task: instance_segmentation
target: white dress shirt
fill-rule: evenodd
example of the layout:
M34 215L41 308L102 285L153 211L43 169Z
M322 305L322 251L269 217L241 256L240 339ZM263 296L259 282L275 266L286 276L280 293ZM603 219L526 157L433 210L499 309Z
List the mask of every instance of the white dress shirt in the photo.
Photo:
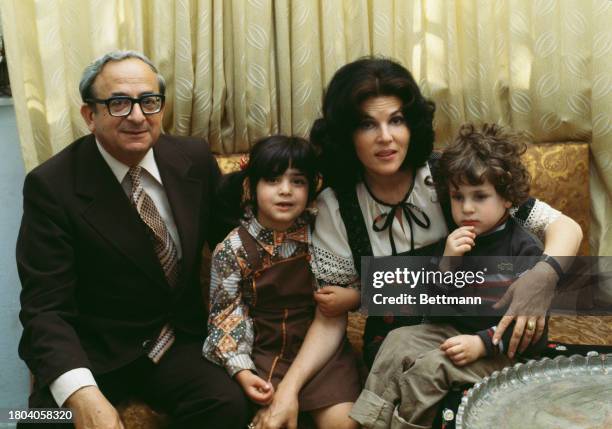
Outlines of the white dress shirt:
M153 153L150 148L139 164L143 169L141 183L146 193L151 197L167 228L176 246L179 259L183 256L178 231ZM50 392L60 408L72 394L81 388L87 386L98 386L89 368L76 368L66 372L54 380L50 385ZM100 143L96 141L97 146L102 156L125 191L127 196L131 196L131 180L126 178L129 167L117 160L104 149Z

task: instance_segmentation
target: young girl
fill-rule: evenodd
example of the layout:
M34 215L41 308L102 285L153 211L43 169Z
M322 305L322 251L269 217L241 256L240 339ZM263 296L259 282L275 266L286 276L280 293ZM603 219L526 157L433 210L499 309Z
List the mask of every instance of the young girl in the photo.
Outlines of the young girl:
M249 161L243 170L228 176L222 194L228 203L233 192L242 196L244 212L241 222L214 251L211 276L209 330L203 351L205 358L225 367L241 386L252 401L264 407L256 416L250 427L295 427L298 410L310 412L318 427L358 427L347 415L360 390L358 374L352 351L345 338L346 314L329 318L316 308L313 294L317 287L310 268L312 211L306 208L314 199L318 177L314 152L308 141L296 137L274 136L259 141L252 148Z

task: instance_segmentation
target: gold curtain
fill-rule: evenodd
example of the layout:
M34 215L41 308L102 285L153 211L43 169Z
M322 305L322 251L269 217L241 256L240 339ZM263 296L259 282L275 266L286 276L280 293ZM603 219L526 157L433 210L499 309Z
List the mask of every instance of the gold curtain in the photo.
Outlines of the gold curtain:
M496 121L527 132L538 142L579 141L590 142L592 150L591 172L592 220L590 243L593 254L612 255L612 30L612 2L603 0L279 0L2 0L2 17L13 94L26 169L31 169L87 131L79 113L78 81L83 67L96 57L114 48L143 50L158 66L168 82L165 128L169 133L205 136L216 153L244 152L256 138L274 133L306 135L313 120L318 116L323 89L337 68L360 56L373 53L394 57L410 69L426 94L438 104L435 120L438 146L444 146L463 121Z

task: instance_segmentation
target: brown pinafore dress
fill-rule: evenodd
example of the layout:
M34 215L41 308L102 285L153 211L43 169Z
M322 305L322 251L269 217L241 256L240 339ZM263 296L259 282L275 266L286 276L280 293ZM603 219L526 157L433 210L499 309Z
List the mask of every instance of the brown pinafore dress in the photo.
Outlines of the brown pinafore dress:
M315 304L313 293L314 279L310 270L308 254L301 255L275 262L264 269L257 242L241 225L238 232L247 255L247 261L253 272L251 284L253 297L253 303L250 309L250 316L253 321L255 336L252 355L259 376L272 383L276 389L298 353L314 316ZM333 356L313 378L303 386L298 398L300 411L309 411L340 403L356 401L361 390L355 358L346 337Z

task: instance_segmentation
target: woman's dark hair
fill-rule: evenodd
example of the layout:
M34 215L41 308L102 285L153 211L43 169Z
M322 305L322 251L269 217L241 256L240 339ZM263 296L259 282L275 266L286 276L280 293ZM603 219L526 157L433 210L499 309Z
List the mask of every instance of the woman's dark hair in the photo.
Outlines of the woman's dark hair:
M316 155L313 146L305 139L298 137L292 137L281 135L277 135L259 139L250 150L248 163L239 171L231 173L223 177L218 193L219 200L222 205L221 209L225 215L233 219L238 219L247 207L251 207L256 214L257 206L256 190L258 182L262 179L270 179L282 175L289 168L295 168L305 175L308 181L308 201L310 202L315 199L319 176Z
M457 138L444 151L439 163L435 179L436 189L440 200L449 201L449 188L452 184L454 188L463 183L474 186L482 184L487 181L493 185L499 195L513 204L513 206L518 206L527 200L529 193L529 173L521 161L521 156L526 150L526 145L522 134L508 132L498 125L494 124L484 124L481 129L477 129L471 124L465 124L460 128Z
M433 150L434 132L432 122L435 109L435 104L424 97L410 72L400 64L389 59L376 57L364 57L341 67L332 78L323 97L323 116L315 121L310 133L310 140L319 150L320 164L325 186L330 186L336 190L349 189L362 180L363 166L357 156L353 140L354 133L363 118L362 103L371 97L386 96L396 96L401 100L403 116L410 131L410 145L402 167L415 169L424 165Z

